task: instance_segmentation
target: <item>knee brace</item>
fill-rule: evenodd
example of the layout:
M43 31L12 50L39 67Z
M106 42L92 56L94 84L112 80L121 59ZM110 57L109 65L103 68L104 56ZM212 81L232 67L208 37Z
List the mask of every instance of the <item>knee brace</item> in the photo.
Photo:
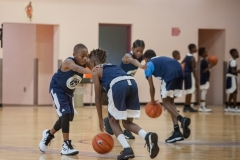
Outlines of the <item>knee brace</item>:
M71 115L72 114L68 113L63 115L62 114L61 121L61 125L63 134L64 133L69 133L70 123L69 124Z
M54 126L54 130L57 131L59 131L61 128L61 117L59 117L59 118L56 122Z

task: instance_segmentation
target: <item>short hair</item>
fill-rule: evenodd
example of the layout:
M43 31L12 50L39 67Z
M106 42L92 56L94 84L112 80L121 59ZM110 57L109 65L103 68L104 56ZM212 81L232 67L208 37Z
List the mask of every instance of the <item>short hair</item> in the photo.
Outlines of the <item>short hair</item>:
M100 48L93 50L90 52L89 58L91 58L93 55L97 57L101 63L106 63L107 55L107 51L104 50Z
M137 40L133 42L133 48L135 48L140 47L145 48L145 44L143 40L141 40L137 39Z
M78 44L74 46L73 52L76 53L80 50L78 49L87 49L87 47L83 44Z
M147 52L146 50L143 56L145 58L149 58L149 59L153 57L156 57L156 55L155 51L151 50L147 50Z
M237 52L237 49L234 49L234 48L230 50L230 53L232 56L234 52Z
M174 57L178 54L180 54L179 51L175 50L172 52L172 57Z
M194 44L189 44L188 47L189 51L190 51L194 48L196 48L196 45Z
M202 47L200 48L199 48L198 52L199 56L201 56L205 53L206 49L207 48Z

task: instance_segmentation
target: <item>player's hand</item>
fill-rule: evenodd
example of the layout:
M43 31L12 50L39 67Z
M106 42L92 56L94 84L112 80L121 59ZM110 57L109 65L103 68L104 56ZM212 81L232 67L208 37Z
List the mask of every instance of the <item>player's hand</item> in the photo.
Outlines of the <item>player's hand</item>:
M209 63L210 67L211 67L215 66L213 61L209 61Z
M153 100L155 101L151 101L150 104L155 105L159 103L159 101L157 100Z
M93 67L92 72L96 72L99 68L101 68L98 64L97 66Z
M141 65L140 68L146 70L147 69L147 65L145 64L146 65Z
M104 123L103 119L99 119L99 128L101 132L104 132L105 130Z

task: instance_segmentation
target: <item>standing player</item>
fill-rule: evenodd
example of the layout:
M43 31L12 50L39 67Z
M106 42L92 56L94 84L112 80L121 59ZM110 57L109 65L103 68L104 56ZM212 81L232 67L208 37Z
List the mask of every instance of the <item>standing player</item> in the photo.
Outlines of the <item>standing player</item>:
M134 153L123 134L122 130L119 124L119 120L122 120L123 127L128 130L140 136L145 139L150 153L150 158L155 158L159 152L158 141L158 137L156 133L148 132L148 133L141 129L137 124L133 123L133 118L140 118L140 105L138 95L138 88L136 83L133 77L128 75L119 67L115 65L106 64L107 52L101 49L92 50L89 56L90 60L93 66L97 66L102 67L94 71L93 75L93 79L95 91L95 102L98 114L100 131L104 130L102 113L101 96L101 86L107 91L108 99L108 104L109 122L113 132L124 149L117 158L119 160L127 160L135 157Z
M183 62L185 64L184 69L184 84L186 97L185 98L185 105L183 111L186 112L196 112L198 111L194 109L190 106L191 102L191 99L192 95L196 90L197 86L198 88L198 83L196 75L196 61L194 56L192 55L197 52L197 48L195 44L191 44L188 46L189 52L186 56Z
M174 130L171 136L167 139L166 140L167 143L175 143L173 142L184 140L184 138L188 138L190 135L191 130L190 132L189 126L191 121L189 118L179 115L176 109L174 102L174 97L180 97L182 96L183 74L182 68L179 62L176 61L171 58L162 56L163 57L156 57L156 53L152 50L147 50L144 54L144 58L147 64L147 68L145 71L145 75L149 83L150 88L150 92L151 102L153 104L159 103L155 101L155 89L153 81L152 76L154 76L159 79L162 80L161 89L161 94L163 105L171 115L174 126ZM181 123L181 126L183 130L183 134L181 133L179 128L178 121Z
M227 76L226 93L229 94L229 97L227 105L225 109L226 112L240 112L240 111L237 106L236 102L237 98L237 92L238 88L237 79L237 74L240 73L240 70L237 70L237 64L236 59L239 58L239 54L237 50L236 49L232 49L231 48L230 53L232 57L229 62L228 71ZM231 103L233 100L233 105L231 108Z
M209 80L210 76L210 72L209 70L214 66L212 62L207 63L209 62L206 59L206 58L208 55L206 48L201 47L203 48L199 48L198 55L199 53L200 61L200 83L201 97L201 101L199 109L200 112L210 112L213 110L206 107L206 101L205 103L207 91L208 90L210 85Z
M78 151L74 149L69 138L69 130L70 126L69 122L73 120L75 110L73 104L73 95L74 91L77 86L81 81L83 77L83 74L93 74L90 70L85 69L86 67L91 68L90 62L87 62L88 56L88 50L86 46L82 44L77 44L74 48L74 52L72 57L67 58L62 64L58 70L53 76L50 85L50 92L54 102L59 119L56 122L52 129L47 129L43 131L42 135L42 139L39 144L39 147L42 152L46 151L50 142L54 138L54 134L62 128L62 131L64 142L63 142L61 154L66 155L73 155L78 154Z
M126 53L122 59L120 66L126 73L132 76L134 76L138 69L139 68L145 69L145 65L142 65L141 63L143 59L142 57L145 46L145 44L143 40L135 40L132 47L132 51L128 53ZM104 122L106 130L109 134L113 135L113 132L109 123L109 120L107 116L105 119L104 117ZM124 130L124 134L125 138L130 139L135 139L135 138L132 134L132 133L127 130Z

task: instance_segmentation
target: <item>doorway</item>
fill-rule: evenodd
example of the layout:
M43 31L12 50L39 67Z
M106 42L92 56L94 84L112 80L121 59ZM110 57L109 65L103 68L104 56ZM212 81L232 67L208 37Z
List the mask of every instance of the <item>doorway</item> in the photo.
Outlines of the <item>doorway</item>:
M206 103L212 105L223 105L225 102L225 98L224 100L225 94L225 85L224 76L225 78L224 67L225 47L225 30L219 29L199 29L199 35L198 47L206 47L208 51L208 56L213 55L217 57L218 59L218 64L211 69L210 72L211 76L210 77L210 87L208 91L207 96Z
M107 62L108 62L115 65L120 65L120 64L125 53L129 52L131 49L131 25L129 24L99 24L99 47L105 50L109 53L107 58Z
M57 64L55 58L57 58L56 54L58 46L56 46L58 43L58 39L56 39L58 33L58 26L52 25L29 24L11 23L4 23L3 26L4 30L3 39L3 56L2 91L2 100L3 105L52 105L51 95L47 94L49 91L49 84L55 68L54 64Z

